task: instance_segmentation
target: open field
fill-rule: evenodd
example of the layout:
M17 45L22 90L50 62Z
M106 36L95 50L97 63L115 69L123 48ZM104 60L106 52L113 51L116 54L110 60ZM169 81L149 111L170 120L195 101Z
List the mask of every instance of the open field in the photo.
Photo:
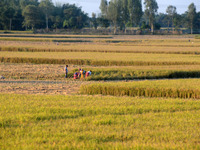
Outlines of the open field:
M118 97L101 97L63 96L59 95L55 96L14 95L6 94L0 94L0 108L0 147L3 149L162 149L200 149L200 117L199 119L200 108L199 101L195 100L171 99L154 99Z
M193 35L175 36L124 36L56 35L18 34L0 34L0 76L5 76L5 79L0 79L0 149L94 149L150 149L154 150L179 149L190 149L195 150L200 149L200 85L200 40ZM73 80L73 73L78 71L79 67L87 71L92 69L92 76L86 79L80 80ZM64 78L64 66L69 63L68 71L69 70L68 78Z

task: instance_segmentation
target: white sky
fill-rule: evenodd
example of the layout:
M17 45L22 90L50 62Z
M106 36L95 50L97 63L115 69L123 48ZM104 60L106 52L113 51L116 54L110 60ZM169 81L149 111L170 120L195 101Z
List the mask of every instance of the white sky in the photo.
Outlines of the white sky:
M158 6L159 4L159 8L158 12L166 13L166 8L170 5L176 6L178 14L179 13L185 13L183 12L187 11L188 7L191 3L194 3L196 5L197 9L197 11L200 11L200 0L157 0ZM101 0L51 0L54 2L59 2L63 4L64 3L76 4L77 6L82 7L82 10L87 13L88 13L90 17L93 11L95 13L100 13L99 7L100 3ZM143 1L145 0L141 0Z

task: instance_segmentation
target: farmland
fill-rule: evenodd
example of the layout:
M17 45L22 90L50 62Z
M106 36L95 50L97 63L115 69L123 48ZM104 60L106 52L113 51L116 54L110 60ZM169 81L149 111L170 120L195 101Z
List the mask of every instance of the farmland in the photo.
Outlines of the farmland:
M0 124L1 131L0 146L4 149L89 149L199 149L199 136L200 131L199 124L200 120L199 119L200 108L199 101L195 100L171 99L159 99L131 98L123 97L119 98L115 97L93 97L71 96L37 96L1 94L0 102L1 106L0 113L1 113Z
M0 76L4 76L6 79L0 79L0 107L0 127L0 149L200 149L200 120L199 116L200 112L200 48L200 40L194 36L189 35L181 36L128 36L72 35L58 35L24 34L0 34ZM92 75L85 79L80 79L74 80L73 75L80 67L87 71L92 69ZM68 78L65 79L64 68L67 63L69 65L68 69L69 71Z

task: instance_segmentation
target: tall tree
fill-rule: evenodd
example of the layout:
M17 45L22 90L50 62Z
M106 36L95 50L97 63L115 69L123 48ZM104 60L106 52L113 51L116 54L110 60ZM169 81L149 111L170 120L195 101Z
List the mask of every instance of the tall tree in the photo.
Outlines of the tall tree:
M94 13L92 13L92 17L91 20L92 24L95 29L96 30L98 26L97 17L96 19L96 14Z
M146 0L144 1L145 9L145 15L149 20L149 24L151 27L151 32L154 33L154 28L155 20L155 16L157 12L158 8L158 4L157 4L156 0Z
M27 5L24 10L23 13L24 19L25 17L24 24L25 26L32 27L33 31L37 26L39 24L41 24L41 22L40 18L41 14L38 7L34 5Z
M50 21L48 21L54 7L53 2L52 4L52 0L41 0L40 4L39 5L39 6L43 11L45 15L46 19L46 29L48 30L49 27L48 22Z
M38 0L20 0L20 6L22 10L28 5L33 5L38 6L39 4Z
M129 19L129 15L128 4L128 0L120 0L121 10L120 8L121 14L121 19L123 28L126 34L126 24L128 23Z
M107 0L101 0L100 6L99 9L100 7L102 17L106 17L107 15L108 4Z
M196 10L196 6L193 4L195 3L191 3L188 8L187 17L188 21L188 25L191 30L191 34L193 34L193 30L195 23L196 15L197 15Z
M64 19L63 26L64 28L73 29L80 29L84 27L87 23L88 18L87 14L84 13L81 9L81 7L77 7L76 5L64 4L63 7Z
M4 11L4 16L6 16L6 17L9 21L9 30L13 29L12 28L12 21L14 17L15 13L15 9L11 7L9 7L5 10L7 11Z
M119 4L119 0L111 0L109 3L108 10L107 18L108 16L108 18L112 23L114 27L114 34L116 34L117 28L120 18L120 13L121 13L120 9L121 9Z
M140 0L128 0L128 7L130 18L130 22L132 26L135 25L139 25L139 23L143 14L142 7L142 1Z
M169 22L171 22L172 24L172 28L174 28L174 21L176 20L175 17L177 13L176 8L175 6L169 5L166 10L167 16L168 14ZM169 27L169 23L168 24L168 29Z

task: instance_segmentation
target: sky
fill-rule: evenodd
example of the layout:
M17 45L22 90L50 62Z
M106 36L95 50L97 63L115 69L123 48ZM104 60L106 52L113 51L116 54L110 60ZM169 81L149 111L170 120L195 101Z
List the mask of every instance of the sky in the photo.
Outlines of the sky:
M200 11L200 0L156 0L159 6L158 12L161 13L166 13L166 8L170 5L176 6L177 10L178 13L181 14L188 10L188 6L192 3L196 4L197 12ZM89 14L90 17L93 12L97 14L100 13L99 7L100 5L100 1L102 0L51 0L55 3L56 2L63 4L64 3L76 4L77 6L82 7L82 9L84 12ZM142 0L143 3L144 0Z

